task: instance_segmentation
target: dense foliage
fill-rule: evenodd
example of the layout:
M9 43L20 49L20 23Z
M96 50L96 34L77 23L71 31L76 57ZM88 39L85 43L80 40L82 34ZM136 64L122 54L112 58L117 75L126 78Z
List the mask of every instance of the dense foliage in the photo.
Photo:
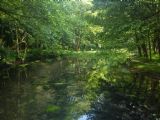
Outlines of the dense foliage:
M95 16L91 18L93 19L96 25L97 24L103 27L103 32L99 34L99 35L105 44L103 45L107 48L115 49L116 48L126 48L131 51L133 51L141 56L152 59L152 54L156 54L156 53L160 54L160 23L159 25L160 19L160 1L158 0L94 0L94 10Z
M85 13L90 7L82 2L78 1L55 1L47 0L43 1L39 0L33 1L35 0L24 1L18 0L14 1L8 0L2 0L0 6L0 14L1 12L0 21L0 30L1 28L0 37L0 53L1 61L24 61L28 57L33 59L41 56L48 57L47 55L55 56L59 51L63 49L78 50L82 47L85 48L88 40L88 42L90 41L89 37L85 37L91 33L88 27L87 21L84 19ZM83 45L79 46L81 42ZM82 41L82 39L85 40L86 41Z
M0 96L0 119L5 120L15 119L49 120L70 120L74 119L83 120L104 120L108 119L115 120L160 120L160 64L158 63L160 60L160 0L1 0L0 5Z
M109 53L114 52L118 50L131 52L147 59L151 59L154 54L160 54L160 17L160 0L95 0L91 1L81 0L83 1L75 0L67 1L63 0L59 0L55 1L47 0L42 1L40 0L28 0L30 1L17 0L13 1L9 0L2 0L0 6L0 14L1 12L0 21L0 61L12 63L15 61L22 62L28 59L40 59L48 57L53 57L61 54L66 50L70 51L89 50L103 50Z

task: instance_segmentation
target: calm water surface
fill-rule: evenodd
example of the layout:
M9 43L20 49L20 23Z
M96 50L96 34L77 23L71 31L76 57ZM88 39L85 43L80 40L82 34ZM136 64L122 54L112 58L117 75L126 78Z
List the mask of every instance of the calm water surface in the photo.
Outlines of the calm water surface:
M40 62L34 63L26 67L11 68L0 70L0 120L160 120L160 75L157 73L143 73L145 72L138 73L134 72L134 73L129 72L126 67L119 66L113 67L105 64L104 60L89 60L72 59L68 60L63 60L51 62Z

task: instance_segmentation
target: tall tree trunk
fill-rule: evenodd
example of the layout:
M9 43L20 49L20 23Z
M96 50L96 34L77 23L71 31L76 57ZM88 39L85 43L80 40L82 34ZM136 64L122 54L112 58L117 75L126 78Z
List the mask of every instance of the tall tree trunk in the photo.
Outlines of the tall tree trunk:
M141 58L142 56L141 46L139 44L139 39L137 35L137 31L135 29L135 41L137 45L138 54Z
M78 38L76 45L76 50L79 51L80 49L80 40Z
M157 41L157 48L159 56L160 56L160 38L158 38Z
M152 49L154 54L156 54L156 42L155 37L152 41Z
M141 46L143 51L144 57L148 58L148 54L146 44L144 42Z
M151 46L150 35L150 31L148 29L148 43L149 51L149 55L150 61L152 59L152 55Z
M17 56L19 59L20 55L19 42L19 38L18 31L16 28L16 48Z
M142 56L141 47L138 45L137 49L138 47L138 53L141 58Z

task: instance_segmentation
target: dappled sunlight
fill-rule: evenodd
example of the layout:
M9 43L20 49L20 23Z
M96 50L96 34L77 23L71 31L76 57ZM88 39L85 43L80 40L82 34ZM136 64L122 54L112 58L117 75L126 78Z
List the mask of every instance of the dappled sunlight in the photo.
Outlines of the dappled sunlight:
M103 32L103 27L99 26L90 26L90 29L93 33L94 34L96 35L98 33Z
M81 0L83 3L89 5L93 5L92 2L94 0Z
M160 17L160 0L69 0L1 0L0 5L0 120L160 120L160 38L160 25L159 21Z
M62 60L54 61L54 63L49 62L36 62L32 64L32 66L24 68L11 69L8 71L9 77L2 77L6 74L0 74L1 80L0 94L2 99L1 100L0 108L2 118L7 118L11 119L17 117L14 115L22 114L18 118L22 119L32 119L36 118L37 120L50 119L54 118L56 120L62 119L65 120L71 119L82 120L95 119L101 120L101 117L105 118L109 118L122 117L126 119L132 117L133 113L135 118L140 118L138 112L145 116L145 112L152 111L147 117L153 118L158 117L158 113L159 107L153 107L159 103L160 96L155 95L159 92L160 85L158 79L159 79L158 75L154 77L150 74L144 72L142 73L133 73L128 70L125 66L121 65L115 65L111 67L112 62L110 62L106 59L101 57L94 59L90 59L90 55L89 58L70 58ZM18 107L16 102L17 100L21 101ZM26 70L22 72L22 69L26 69ZM7 109L12 107L14 109ZM147 105L147 111L145 108ZM113 112L116 115L112 115ZM156 116L152 116L153 113ZM122 114L118 114L117 111L120 113ZM132 114L129 112L132 111ZM6 101L4 100L9 99Z

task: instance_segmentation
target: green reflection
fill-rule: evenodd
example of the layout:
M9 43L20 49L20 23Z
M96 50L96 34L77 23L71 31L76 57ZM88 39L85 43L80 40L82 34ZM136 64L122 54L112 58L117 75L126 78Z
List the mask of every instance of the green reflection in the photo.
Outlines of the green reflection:
M83 59L73 58L75 59L63 60L58 61L51 63L44 63L38 62L33 64L26 67L18 68L12 68L5 70L1 70L0 79L1 77L0 86L0 119L5 120L79 120L83 119L87 120L107 120L105 119L114 120L155 120L160 118L160 85L159 80L160 76L155 73L150 73L142 72L144 73L129 72L127 68L121 65L111 65L111 62L105 59Z

